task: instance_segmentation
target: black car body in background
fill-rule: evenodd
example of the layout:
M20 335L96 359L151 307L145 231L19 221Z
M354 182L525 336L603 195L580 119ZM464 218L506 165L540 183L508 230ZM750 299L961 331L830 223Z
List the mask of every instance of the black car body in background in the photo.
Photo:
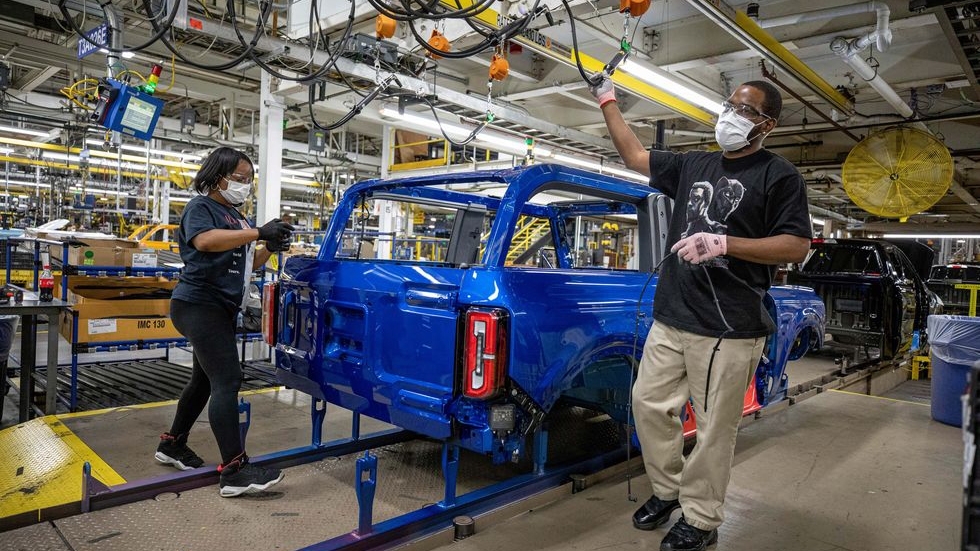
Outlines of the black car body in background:
M800 269L787 275L788 283L813 287L826 305L826 330L838 343L878 348L882 359L889 359L900 355L910 349L915 331L924 341L927 316L931 313L942 313L942 302L926 285L902 250L888 242L866 239L814 239L809 256Z
M969 262L952 264L932 266L927 282L928 287L940 297L944 304L944 313L959 315L969 315L969 307L970 291L966 289L955 289L956 284L980 284L980 263Z

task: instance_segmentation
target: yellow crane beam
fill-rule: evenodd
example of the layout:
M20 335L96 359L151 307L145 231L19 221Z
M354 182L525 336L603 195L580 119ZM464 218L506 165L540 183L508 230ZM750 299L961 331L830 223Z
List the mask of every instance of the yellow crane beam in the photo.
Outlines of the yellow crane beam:
M748 47L754 50L767 59L783 72L791 76L831 105L846 114L853 112L853 103L786 48L776 39L761 27L744 12L736 10L721 0L687 0L691 5Z

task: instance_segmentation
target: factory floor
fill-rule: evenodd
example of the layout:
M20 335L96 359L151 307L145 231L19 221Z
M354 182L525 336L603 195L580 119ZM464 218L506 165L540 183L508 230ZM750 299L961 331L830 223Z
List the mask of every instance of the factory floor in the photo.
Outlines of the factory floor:
M961 519L962 431L931 420L929 405L929 381L907 381L880 397L832 390L746 424L740 431L718 550L848 551L947 551L958 547ZM299 549L349 532L357 526L353 456L343 456L286 469L286 478L269 493L234 499L219 498L215 485L177 493L163 493L151 500L0 532L0 550L63 551L263 549ZM639 502L629 501L625 474L620 473L581 492L530 508L512 507L505 517L477 517L475 536L448 545L446 535L410 545L414 549L479 550L507 549L580 550L658 549L666 528L645 533L630 526L631 513L649 496L649 486L639 466L630 471L632 490ZM80 457L97 459L112 481L129 481L174 472L151 458L157 435L167 427L176 405L166 402L38 419L34 429L66 433L82 444L74 449ZM379 457L379 484L374 514L377 523L442 499L438 444L415 441L374 450ZM306 445L310 439L309 397L294 391L279 388L256 391L247 396L253 407L247 447L253 456ZM462 455L459 494L497 482L517 473L514 466L494 467L478 456ZM834 371L833 358L817 356L790 363L790 385ZM218 459L216 447L203 417L192 433L190 445L210 464ZM348 436L350 413L330 406L323 440ZM0 480L21 460L0 447ZM0 510L31 493L8 487L0 497ZM36 437L34 448L17 452L29 462L47 460ZM3 419L6 427L16 415L16 395L12 392L5 401ZM385 424L363 419L362 434L385 428ZM187 361L174 353L174 362Z

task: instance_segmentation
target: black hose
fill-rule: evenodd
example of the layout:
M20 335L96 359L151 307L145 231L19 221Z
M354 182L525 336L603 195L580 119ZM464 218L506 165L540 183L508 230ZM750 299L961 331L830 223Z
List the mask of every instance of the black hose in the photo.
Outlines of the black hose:
M250 53L250 59L265 71L276 78L283 80L304 83L308 83L322 78L332 66L334 66L344 50L344 46L352 33L355 17L355 9L356 5L354 0L350 0L351 7L348 19L348 23L345 29L343 37L339 42L339 46L329 59L319 69L308 75L300 77L294 77L283 74L277 71L260 59L254 52ZM241 42L243 38L233 19L233 29Z
M102 45L95 42L87 36L71 16L66 5L67 0L58 0L58 8L67 21L71 29L78 35L80 39L98 48L117 54L129 51L141 51L153 44L165 34L172 24L177 15L180 3L176 1L164 26L156 31L154 35L144 43L140 45L127 48L116 49L108 45ZM104 0L99 2L100 7L102 7L104 14L106 6L111 6L111 0ZM147 1L145 4L148 16L153 13ZM110 28L110 32L117 32L117 30ZM150 17L151 20L155 20L155 17Z
M192 60L183 55L171 42L164 33L161 39L167 49L183 62L193 67L210 71L223 71L236 66L247 59L251 54L261 35L261 26L257 24L253 38L246 48L246 50L233 59L224 63L213 65L202 64ZM260 5L260 13L259 20L263 22L266 20L271 12L271 3L267 1L263 0ZM234 18L234 0L227 0L227 9ZM156 20L152 19L150 21L155 30L159 31L159 24ZM143 3L147 10L151 9L150 0L143 0Z

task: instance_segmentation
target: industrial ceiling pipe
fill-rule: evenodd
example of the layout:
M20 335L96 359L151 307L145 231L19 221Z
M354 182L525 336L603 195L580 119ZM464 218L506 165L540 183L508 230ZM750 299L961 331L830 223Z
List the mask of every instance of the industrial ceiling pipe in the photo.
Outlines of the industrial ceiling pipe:
M878 93L904 118L911 118L915 113L889 84L882 79L878 72L877 68L872 68L859 54L861 50L855 47L856 42L866 39L869 34L859 39L850 42L844 37L838 37L833 40L830 46L831 50L835 53Z
M862 42L867 40L877 42L878 48L883 51L889 46L891 39L891 33L889 29L890 9L884 2L870 1L856 4L806 12L757 21L759 25L764 28L793 25L806 22L871 12L877 12L876 30L860 39L859 50L866 49L870 42Z

